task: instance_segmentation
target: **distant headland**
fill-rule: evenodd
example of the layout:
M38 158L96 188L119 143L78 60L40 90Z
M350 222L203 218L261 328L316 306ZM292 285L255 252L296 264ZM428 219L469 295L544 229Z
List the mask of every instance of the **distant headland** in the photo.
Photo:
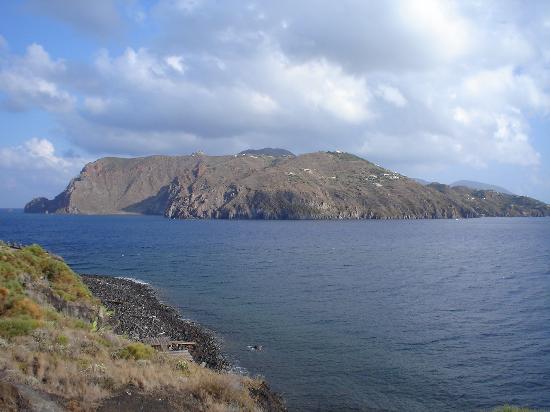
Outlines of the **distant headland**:
M152 156L136 158L102 158L86 165L78 176L71 181L65 190L53 199L35 198L24 207L27 213L94 214L122 214L126 213L163 215L169 218L226 219L402 219L469 218L487 216L550 216L550 205L531 198L498 191L432 183L424 185L410 178L377 165L355 155L338 151L309 153L296 156L287 150L268 148L256 150L247 150L234 155L210 156L200 152L185 156Z

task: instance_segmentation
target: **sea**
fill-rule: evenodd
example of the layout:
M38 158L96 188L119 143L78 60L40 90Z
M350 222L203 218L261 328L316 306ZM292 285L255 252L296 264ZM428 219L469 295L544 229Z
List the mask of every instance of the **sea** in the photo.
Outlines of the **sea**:
M171 220L157 216L91 216L23 214L21 210L1 210L0 215L0 239L28 244L37 243L64 257L76 272L135 278L156 288L163 300L177 307L185 318L194 320L213 330L223 342L223 349L237 370L265 377L275 391L282 393L291 411L463 411L486 410L505 404L550 409L550 218L487 218L454 220L380 221L307 221ZM253 345L262 345L262 351L249 350Z

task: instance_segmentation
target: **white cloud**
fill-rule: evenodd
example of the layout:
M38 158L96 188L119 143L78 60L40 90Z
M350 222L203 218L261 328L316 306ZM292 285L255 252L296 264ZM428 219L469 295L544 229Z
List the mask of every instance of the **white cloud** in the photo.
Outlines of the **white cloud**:
M22 145L13 147L8 147L0 148L0 168L5 168L27 170L34 170L49 169L63 171L74 169L75 159L66 159L55 154L55 149L52 143L48 139L31 138ZM75 163L79 165L83 162L79 160Z
M535 27L544 28L544 18L534 14L528 8L505 2L485 3L425 0L421 1L369 2L345 0L339 3L319 3L307 0L302 2L253 3L245 9L219 4L214 8L207 2L201 3L201 10L191 9L179 14L167 1L161 2L156 15L167 29L161 38L168 51L183 51L190 73L202 70L201 62L191 57L206 53L218 57L223 56L224 75L209 72L205 77L195 77L197 83L226 83L238 78L245 86L271 97L280 109L270 112L272 120L283 126L274 130L269 119L259 125L252 120L248 125L250 130L270 136L276 141L284 141L280 133L301 135L300 146L315 150L322 144L334 144L347 150L359 150L364 135L377 136L369 145L387 158L396 150L405 158L428 164L443 156L449 165L485 166L491 163L536 165L540 159L529 135L529 116L548 113L550 75L541 64L545 52ZM498 118L512 119L522 125L521 132L511 133L506 145L498 138ZM184 38L193 39L179 49L177 44ZM523 153L522 159L513 152Z
M407 100L397 88L390 86L382 84L383 85L379 85L375 93L378 96L385 100L385 101L394 105L397 107L403 107L407 105Z
M0 91L4 92L6 96L4 104L11 109L22 110L37 107L52 111L66 111L71 110L75 102L71 94L61 88L57 82L59 78L66 70L65 63L61 60L53 61L41 45L33 44L28 47L24 56L13 56L5 62L0 64Z
M122 80L127 84L133 84L143 87L147 87L154 83L158 86L163 82L166 86L168 78L166 74L167 69L170 68L169 64L165 61L158 59L144 48L141 48L136 51L132 48L127 48L122 55L113 59L105 49L101 51L95 61L95 65L101 75L105 76L109 80Z
M445 60L453 60L466 54L472 46L472 29L467 20L462 17L452 1L426 0L413 1L403 0L398 3L398 14L404 25L409 26L413 35L417 36L417 41L429 44L435 54Z
M462 83L462 90L464 98L485 106L489 108L505 107L511 105L515 106L520 105L524 108L547 111L550 107L550 98L530 75L521 73L515 73L513 66L506 66L495 69L479 71L465 77Z
M164 58L165 62L165 63L173 69L180 73L184 73L185 69L185 66L183 62L183 56L168 56Z
M369 108L370 94L364 77L346 74L340 67L325 61L314 61L295 65L275 49L266 49L266 54L244 64L229 61L220 68L220 59L210 56L196 56L189 60L180 55L157 55L144 48L136 50L128 48L120 56L112 56L105 51L100 52L95 61L96 79L100 85L99 89L108 91L86 96L80 109L83 119L67 123L67 127L82 126L82 121L97 125L135 132L158 132L158 139L175 132L185 135L193 135L200 139L233 137L237 142L245 135L293 134L294 127L326 130L325 124L332 122L354 125L367 121L373 116ZM185 76L177 70L184 60L189 69L183 68ZM77 132L68 130L67 134L76 139ZM198 77L197 73L221 77ZM151 147L157 147L157 142L151 142Z
M41 45L34 43L27 47L26 54L23 59L19 61L19 65L24 66L34 73L43 75L50 74L54 74L57 72L65 71L66 68L63 60L53 61Z
M3 207L20 207L33 198L39 196L54 197L66 186L70 179L76 176L87 160L79 157L65 157L57 155L53 143L46 139L32 138L20 145L0 148L0 189L9 191L10 196L4 199Z
M246 91L243 96L250 104L252 106L252 110L262 113L267 114L275 112L279 107L277 103L273 99L273 98L266 94L260 93L253 91Z
M357 151L368 158L381 159L390 164L405 167L415 166L416 167L429 165L429 169L442 169L450 164L459 165L466 165L477 168L487 167L486 158L475 155L468 143L459 141L452 135L427 132L419 132L406 135L388 135L377 133L367 134L364 138L362 145L358 147Z
M456 107L453 111L453 119L458 122L467 125L471 123L472 117L471 119L471 114L463 108L461 107Z
M548 70L550 47L541 41L548 32L543 15L507 2L406 1L368 2L353 0L319 3L311 0L249 3L237 8L234 3L180 0L163 0L148 10L147 19L160 27L159 36L118 53L102 49L84 72L71 67L71 62L52 59L41 46L31 46L24 57L11 56L2 64L0 86L7 96L5 103L20 108L39 107L52 111L63 109L56 116L68 140L95 153L145 154L149 152L180 153L206 147L221 153L263 143L303 151L337 148L376 157L380 163L436 165L479 167L504 164L534 167L542 163L531 136L530 120L535 116L546 116L550 109L550 74Z
M531 146L527 135L525 131L525 127L519 119L510 116L500 115L496 119L496 130L494 134L496 151L499 159L511 163L526 166L539 164L540 158L540 154L535 151Z
M372 116L368 109L369 95L365 79L361 77L350 76L343 72L340 68L325 61L313 61L305 64L295 65L279 62L279 75L272 80L279 81L284 86L291 85L311 107L318 109L346 122L357 123L367 120Z
M94 96L89 96L84 98L84 108L91 113L95 114L99 114L103 112L107 109L109 105L109 101L100 97Z

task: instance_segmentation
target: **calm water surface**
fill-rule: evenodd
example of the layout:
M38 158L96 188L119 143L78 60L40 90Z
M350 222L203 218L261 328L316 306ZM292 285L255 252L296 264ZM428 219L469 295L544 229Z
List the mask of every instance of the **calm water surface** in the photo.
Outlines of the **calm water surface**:
M464 220L312 222L308 221L174 221L159 217L26 215L18 211L0 213L0 239L39 244L65 257L76 271L134 277L152 283L168 301L179 307L185 316L198 321L216 331L224 340L224 349L235 362L253 374L263 374L275 389L283 393L291 410L477 410L507 403L543 408L550 408L550 218L495 218ZM246 345L264 344L263 352L248 352Z

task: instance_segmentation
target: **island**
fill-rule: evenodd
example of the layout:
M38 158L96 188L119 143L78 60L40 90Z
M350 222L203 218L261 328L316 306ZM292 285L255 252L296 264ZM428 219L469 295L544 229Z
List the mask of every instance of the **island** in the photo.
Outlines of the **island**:
M550 216L550 205L534 199L488 189L474 189L464 186L451 186L438 183L422 184L413 179L375 164L357 156L339 151L310 153L297 156L286 150L270 148L244 151L234 155L208 156L201 152L186 156L152 156L137 158L103 158L86 165L78 176L71 181L65 190L53 199L35 198L24 207L27 213L98 214L151 214L180 219L403 219L470 218L486 216Z

